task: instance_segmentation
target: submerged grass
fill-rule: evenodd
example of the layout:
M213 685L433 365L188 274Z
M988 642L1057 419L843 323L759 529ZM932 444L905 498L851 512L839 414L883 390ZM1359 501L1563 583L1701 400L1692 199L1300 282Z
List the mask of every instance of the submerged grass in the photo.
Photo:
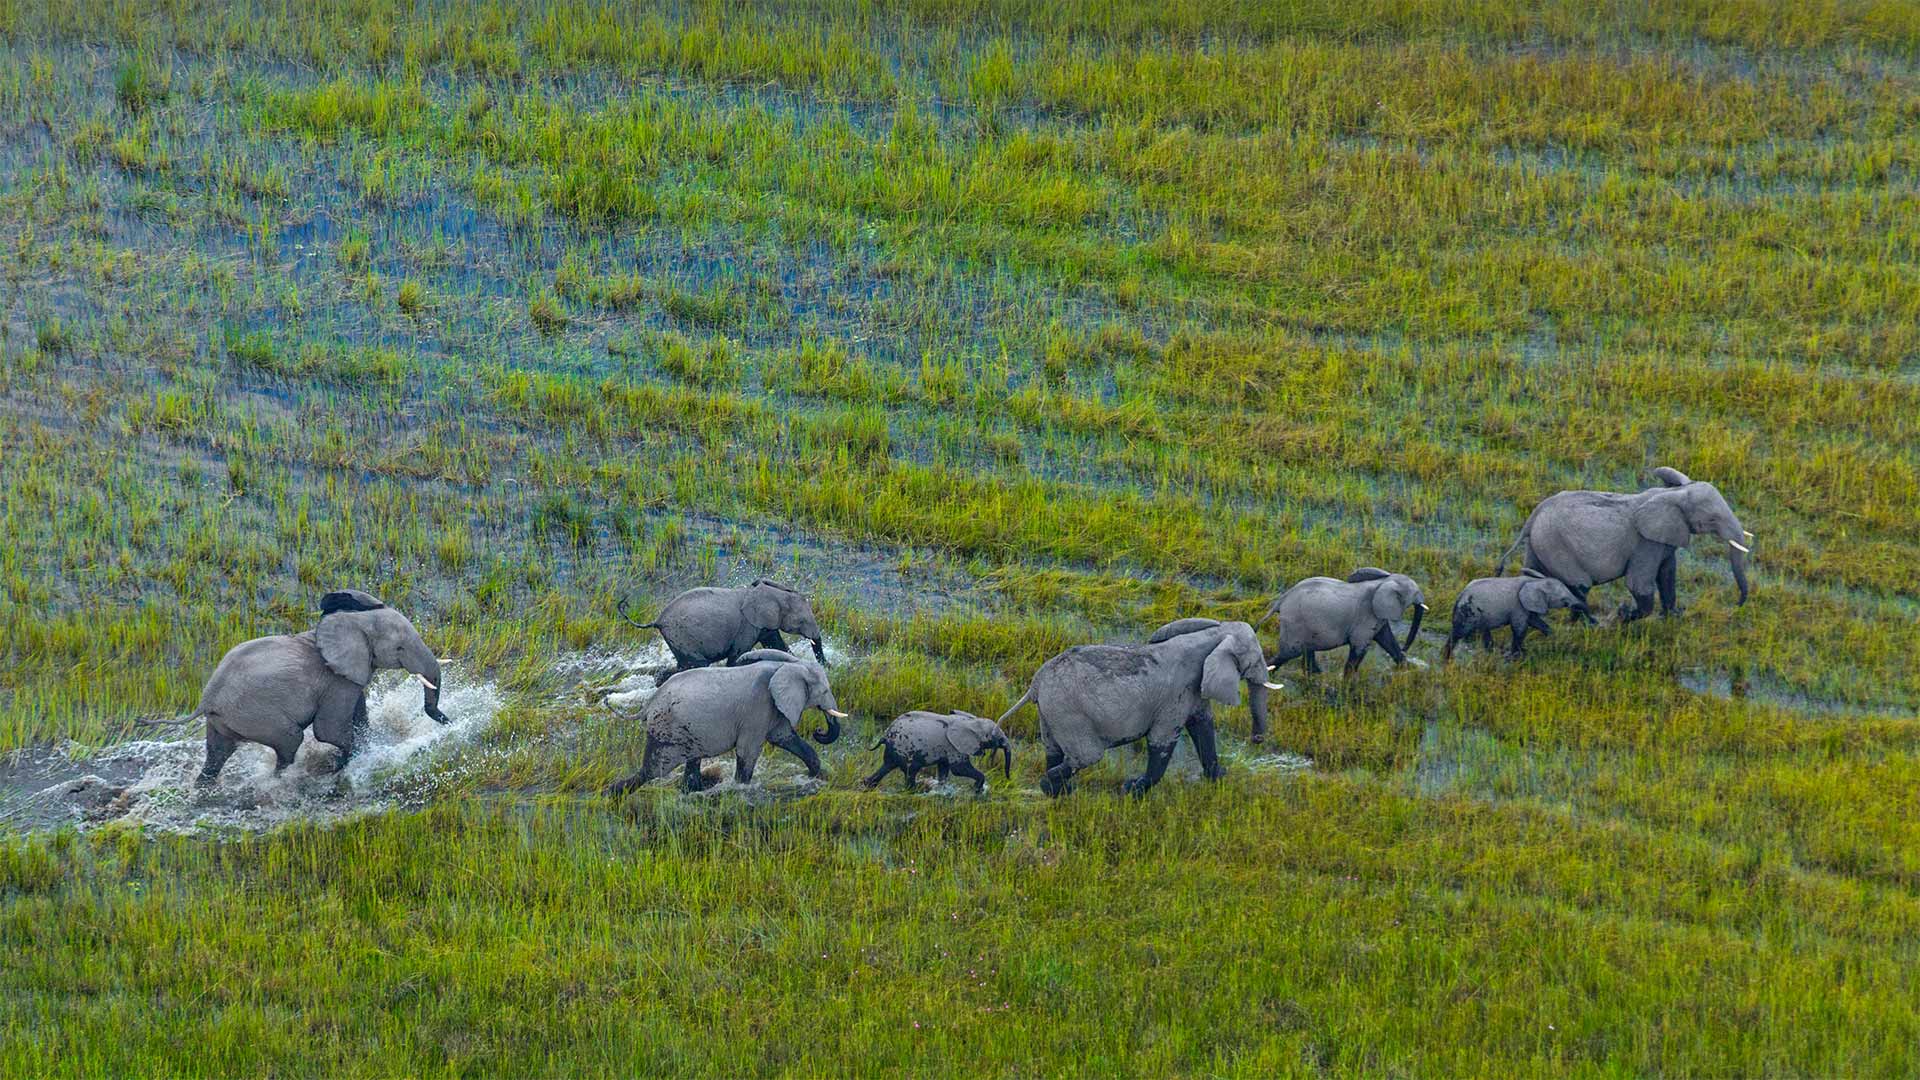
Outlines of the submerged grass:
M1920 558L1918 24L1902 4L1057 4L713 5L659 13L583 4L205 3L147 9L0 5L0 746L103 746L192 706L208 669L237 640L308 625L317 593L355 584L412 614L436 649L507 694L485 753L427 786L420 810L259 836L153 837L129 827L0 838L1 1072L811 1072L1908 1074L1918 1044L1920 601L1903 570ZM1472 652L1449 668L1285 678L1274 745L1314 768L1282 772L1243 743L1245 711L1224 711L1232 776L1218 787L1174 779L1140 803L1114 802L1124 751L1058 804L1036 798L1032 711L1010 720L1022 760L985 800L857 793L865 755L837 746L828 787L812 796L599 799L638 760L640 735L589 692L646 638L618 618L687 586L771 574L814 592L857 741L906 708L1003 710L1050 653L1194 614L1250 618L1289 581L1375 564L1415 574L1441 614L1461 583L1489 572L1533 502L1561 487L1631 488L1656 463L1716 482L1759 536L1754 601L1739 610L1711 559L1682 560L1683 618L1538 638L1522 664Z

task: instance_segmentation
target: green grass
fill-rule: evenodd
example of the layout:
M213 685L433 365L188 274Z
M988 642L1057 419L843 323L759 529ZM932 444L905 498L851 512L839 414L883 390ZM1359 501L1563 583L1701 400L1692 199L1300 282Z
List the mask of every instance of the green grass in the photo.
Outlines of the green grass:
M368 1073L1911 1074L1920 1037L1920 666L1920 431L1919 20L1901 3L1195 3L720 5L667 13L580 4L209 3L0 7L0 752L145 736L133 718L186 712L220 653L243 638L306 626L319 592L358 585L410 613L438 651L506 697L492 729L434 766L410 809L331 826L188 839L126 827L1 837L0 1073ZM1537 499L1564 487L1630 488L1656 463L1717 483L1758 538L1753 601L1735 609L1725 568L1704 550L1681 561L1684 617L1538 639L1523 664L1471 652L1450 668L1286 679L1274 748L1313 759L1301 774L1252 767L1244 710L1225 712L1233 774L1121 803L1122 751L1057 804L1036 799L1032 711L1015 718L1016 780L980 800L859 793L868 734L911 707L999 712L1049 654L1195 614L1249 618L1290 581L1380 564L1420 578L1438 619L1413 652L1433 660L1453 592L1489 570ZM598 797L639 760L640 734L595 703L577 654L645 645L614 608L763 573L807 585L826 624L838 700L857 717L823 791L805 798Z

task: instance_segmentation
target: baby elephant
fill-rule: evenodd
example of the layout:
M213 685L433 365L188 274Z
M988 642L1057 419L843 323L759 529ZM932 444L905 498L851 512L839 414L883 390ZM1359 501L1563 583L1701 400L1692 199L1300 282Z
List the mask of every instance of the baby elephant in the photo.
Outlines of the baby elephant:
M1011 759L1010 739L995 722L960 710L949 715L923 711L910 711L895 719L871 749L884 748L883 765L862 783L867 789L875 786L890 772L898 768L904 773L907 787L912 790L919 770L936 766L943 781L950 772L974 780L977 793L984 790L987 777L972 764L971 758L982 751L1003 750L1005 775L1010 779Z
M1546 635L1550 631L1542 616L1553 609L1570 608L1578 615L1586 615L1586 607L1562 582L1533 570L1526 570L1522 576L1481 578L1470 582L1457 598L1452 615L1452 628L1442 654L1442 663L1449 661L1457 643L1478 633L1484 646L1492 648L1492 629L1507 625L1513 632L1508 656L1522 657L1524 640L1530 628Z

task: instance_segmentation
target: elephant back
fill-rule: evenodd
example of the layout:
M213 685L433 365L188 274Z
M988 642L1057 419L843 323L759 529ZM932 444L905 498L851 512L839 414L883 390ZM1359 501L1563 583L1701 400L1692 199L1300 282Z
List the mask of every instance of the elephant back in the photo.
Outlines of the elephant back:
M294 635L275 635L252 639L232 647L216 666L204 688L199 712L219 715L232 714L243 709L259 712L298 712L298 703L313 698L339 678L326 666L311 632Z

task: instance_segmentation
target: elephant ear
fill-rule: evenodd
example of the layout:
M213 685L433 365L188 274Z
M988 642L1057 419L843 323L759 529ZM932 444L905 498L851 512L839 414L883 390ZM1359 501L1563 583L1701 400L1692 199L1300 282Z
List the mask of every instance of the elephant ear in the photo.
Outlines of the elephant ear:
M789 663L796 663L801 662L801 658L787 651L768 648L762 648L748 651L740 655L737 662L741 665L765 661Z
M320 613L324 616L339 612L352 612L376 610L385 606L383 602L361 590L345 589L324 594L320 602Z
M809 692L807 673L801 664L795 663L790 665L784 665L770 678L769 689L776 708L790 727L797 727L808 704Z
M1650 470L1650 475L1661 484L1666 487L1683 487L1692 482L1687 475L1676 469L1662 466Z
M1205 698L1226 705L1237 705L1240 700L1240 676L1234 653L1236 644L1229 638L1223 638L1208 655L1203 665L1200 684L1201 693Z
M338 675L364 687L370 682L373 672L372 646L362 622L349 613L336 613L323 618L317 628L315 636L323 659L329 669Z
M1221 624L1216 620L1201 618L1184 618L1165 624L1154 631L1147 640L1148 644L1159 643L1181 635L1219 626Z
M1546 580L1528 580L1519 587L1519 598L1523 608L1528 612L1538 615L1545 615L1551 608L1548 595L1550 588Z
M1683 511L1676 500L1659 491L1650 496L1642 498L1631 512L1631 520L1636 530L1643 538L1675 548L1686 547L1690 540L1691 531Z
M1531 567L1527 567L1522 569L1522 576L1526 578L1544 580L1549 576L1544 573Z
M964 757L971 758L985 747L987 741L978 724L961 721L951 721L946 724L944 730L947 743Z
M1388 580L1378 586L1372 594L1371 607L1376 617L1389 622L1400 617L1410 601L1410 597L1405 586L1398 581Z
M1360 583L1388 578L1392 576L1389 572L1377 567L1361 567L1352 572L1345 581L1349 583Z
M782 593L778 586L760 579L750 585L742 605L742 613L749 622L758 629L776 629L780 625Z

